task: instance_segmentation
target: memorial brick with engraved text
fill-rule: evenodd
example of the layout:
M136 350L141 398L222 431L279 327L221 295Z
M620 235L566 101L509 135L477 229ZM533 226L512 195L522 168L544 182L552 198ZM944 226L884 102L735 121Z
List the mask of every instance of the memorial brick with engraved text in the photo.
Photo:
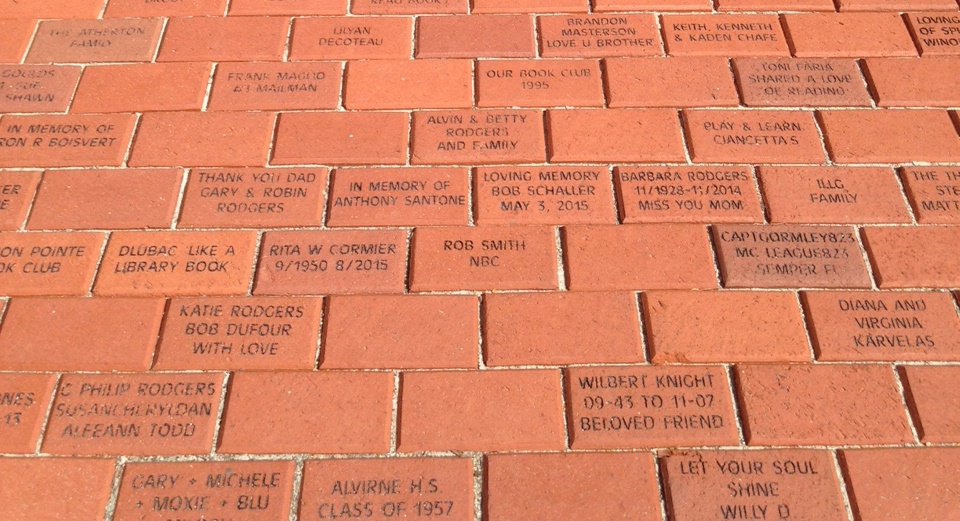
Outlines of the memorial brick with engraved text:
M40 171L0 171L0 230L15 230L21 227L33 200L40 178Z
M821 163L825 160L823 150L812 112L805 111L713 110L684 110L684 125L688 135L691 157L694 162L744 162L767 163Z
M542 112L535 110L460 110L456 111L423 111L414 113L411 163L417 164L469 164L544 162L545 158L545 147Z
M261 298L255 297L171 299L160 338L159 349L154 368L160 370L231 370L240 369L309 370L315 368L322 304L322 299L306 298Z
M724 287L731 288L773 288L794 287L863 288L870 286L870 280L855 231L850 226L833 226L769 225L761 226L739 225L723 225L712 228Z
M303 474L303 490L300 502L301 513L312 518L330 519L358 517L368 519L439 517L452 520L474 521L474 476L473 463L470 458L431 457L427 458L355 459L321 460L305 462Z
M347 0L231 0L229 14L245 16L260 15L345 15L347 11Z
M254 291L258 295L389 293L402 293L405 288L407 234L406 230L323 230L319 231L300 231L266 232L263 238Z
M913 207L918 223L925 224L960 224L960 167L905 167L901 169L900 176Z
M294 112L284 113L279 116L273 148L272 165L318 163L337 165L377 165L404 164L407 158L409 114L400 112L381 112L364 111L360 112Z
M739 99L727 58L706 56L674 56L666 58L609 58L604 61L610 107L694 107L739 106Z
M219 16L225 13L227 0L179 0L175 2L150 0L109 0L104 14L104 18L121 18L155 16Z
M75 66L10 65L6 66L0 65L0 112L13 113L62 112L66 110L80 77L80 68Z
M0 294L13 296L34 295L82 295L87 293L93 280L105 234L76 232L66 233L25 233L7 232L0 234Z
M247 290L252 272L252 266L256 250L257 234L253 231L202 231L198 232L168 231L164 232L116 232L112 234L106 249L94 291L99 296L138 295L220 295L244 294Z
M157 62L213 61L217 62L232 61L280 60L284 53L290 19L283 17L214 17L182 17L170 18L164 34L164 41L157 58Z
M738 432L727 374L721 366L701 366L697 367L640 367L566 368L568 421L571 449L614 449L677 446L729 445L738 443Z
M955 11L945 11L941 12L919 13L906 13L906 21L921 56L960 55L960 15Z
M220 405L223 374L218 373L140 374L69 374L62 377L50 415L42 447L44 453L71 455L164 455L207 454L211 449Z
M831 452L824 450L800 450L779 449L754 451L672 451L661 457L661 469L664 475L668 512L675 521L690 521L704 519L809 519L845 521L847 517Z
M823 128L826 145L832 159L836 162L853 163L944 162L960 161L960 139L948 112L944 110L888 110L827 110L818 112L818 117Z
M452 225L467 225L470 209L469 186L469 175L466 169L460 168L428 167L414 168L370 168L338 169L333 173L328 204L327 225L331 227L370 226Z
M410 57L412 49L413 17L350 17L344 18L322 17L320 18L297 18L294 24L289 53L290 60L328 60L379 59L405 59Z
M125 466L118 493L114 516L119 519L135 519L157 521L166 521L173 515L197 515L192 512L202 512L200 519L229 519L237 521L263 521L286 518L289 514L294 478L294 461L206 461L202 462L153 462L129 463Z
M121 166L134 130L137 115L131 114L111 115L77 115L19 116L3 115L0 119L0 167L30 167Z
M51 374L4 373L0 375L0 453L31 453L35 451L56 381L56 375Z
M320 225L329 170L322 168L309 169L291 168L264 169L260 168L239 168L235 169L195 169L191 171L185 192L179 222L181 228L219 227L223 226L263 228L289 226L315 226Z
M660 222L763 222L763 213L757 193L755 177L751 168L732 166L709 166L690 168L662 166L641 167L617 166L614 171L614 177L618 192L619 213L623 223Z
M473 106L473 62L469 60L448 59L438 60L403 60L351 61L347 65L344 93L344 107L349 110L443 108L469 108Z
M33 36L37 21L30 19L0 19L0 63L19 63L21 60L27 47Z
M153 58L160 36L163 25L163 18L145 18L140 19L84 20L45 20L40 22L34 41L26 58L26 63L111 62L132 62L149 61Z
M116 463L114 459L72 458L1 458L0 463L0 475L17 477L0 486L0 518L15 519L50 519L54 520L83 519L103 519L110 498Z
M789 56L789 50L779 20L776 15L711 14L713 15L662 15L661 20L668 55L735 56Z
M511 106L534 107L569 106L604 106L604 97L599 60L482 60L477 62L476 70L479 107L507 107Z
M259 62L255 63L222 63L218 65L209 105L210 110L265 110L334 109L338 107L342 72L341 64L334 62L276 63Z
M357 15L384 15L407 14L411 15L424 14L467 14L469 0L352 0L351 5L351 13Z
M520 167L514 168L488 167L476 169L474 179L477 204L475 217L478 224L555 224L578 223L593 224L616 223L609 169L604 167L554 165L550 167Z
M273 113L263 112L157 112L143 114L129 161L130 166L260 166L266 162L273 137L275 117Z
M889 12L846 12L842 13L784 13L782 18L787 38L794 56L799 57L836 57L859 58L875 56L916 56L917 52L904 22L899 13Z
M956 443L960 438L960 397L953 391L960 373L960 366L903 366L899 368L901 381L904 385L907 402L911 409L920 439L925 443Z
M669 109L592 109L570 110L552 109L547 112L549 158L551 162L636 162L685 161L684 147L676 111Z
M110 113L184 110L200 110L203 105L212 66L208 63L140 63L132 64L87 66L70 109L76 113Z
M536 57L536 46L532 16L523 15L498 15L476 14L468 16L464 15L446 16L425 16L417 18L417 58L465 58L488 57Z
M808 58L735 58L733 63L745 106L774 107L864 106L871 107L871 100L856 61L850 59Z
M898 227L867 227L862 230L864 245L868 253L878 287L885 288L908 288L912 287L933 288L952 288L960 286L960 257L956 253L956 247L960 242L960 226L900 226Z
M519 289L558 289L557 256L554 228L549 227L491 226L479 227L418 228L414 232L412 244L410 278L410 291L496 290Z
M900 360L939 361L960 360L960 321L957 317L953 301L949 293L933 292L804 292L803 297L812 341L818 360L874 360L891 361Z
M583 57L635 56L661 56L663 52L655 16L651 14L623 14L613 15L599 14L589 15L574 15L539 16L538 22L542 55L547 58L566 57L576 58Z

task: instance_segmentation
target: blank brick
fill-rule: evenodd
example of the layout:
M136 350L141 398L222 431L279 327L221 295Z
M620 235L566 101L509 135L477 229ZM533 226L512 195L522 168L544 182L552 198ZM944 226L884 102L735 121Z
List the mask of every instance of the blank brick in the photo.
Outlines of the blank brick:
M723 11L835 11L834 0L718 0L717 5L718 10Z
M864 60L865 72L870 81L871 89L880 107L900 106L913 107L943 107L960 106L960 57L926 57L922 58L869 58Z
M595 10L599 12L608 11L660 10L671 11L708 11L712 9L712 0L591 0Z
M736 106L740 103L727 60L719 57L680 57L666 58L618 58L605 60L606 73L610 107L693 107Z
M960 366L905 366L900 369L908 401L912 409L920 438L924 443L956 443L960 438L960 398L954 390L960 374Z
M466 16L424 16L418 18L417 45L417 58L528 57L535 57L536 49L532 17L524 15L474 15Z
M31 19L0 19L0 63L19 63L33 35L37 22Z
M8 305L3 327L0 331L0 367L4 370L54 371L144 371L150 368L165 306L164 299L36 298L14 298Z
M745 435L749 445L835 445L858 444L902 444L912 441L911 431L891 367L875 365L808 365L740 365L736 369Z
M955 0L837 0L837 6L840 11L907 11L905 10L918 11L947 10L952 9L956 10Z
M669 55L733 56L789 56L789 50L777 15L760 14L705 14L701 15L662 15L662 24L667 51Z
M143 115L129 162L130 166L261 166L265 163L273 133L274 117L273 113L235 112L203 113L199 112L170 112L166 113L148 113Z
M565 228L563 245L568 286L573 290L707 289L717 288L713 257L705 227L699 225L677 224L672 225L573 226Z
M27 228L40 230L71 229L104 229L167 228L171 226L179 196L183 174L182 170L170 169L133 169L103 170L53 170L45 172L33 206Z
M166 111L181 110L201 110L212 66L208 63L152 63L140 64L93 66L86 68L72 106L72 112L83 113Z
M219 451L223 453L251 453L272 454L295 453L328 454L388 452L390 445L391 416L393 389L393 375L389 373L330 372L241 372L233 375L223 421Z
M0 9L4 14L4 18L54 18L58 19L91 18L97 18L106 0L0 0Z
M282 57L286 42L288 29L290 22L289 18L275 17L189 17L185 18L171 18L167 25L162 46L157 61L233 61L278 60Z
M950 288L960 286L960 257L956 253L956 245L960 243L960 227L936 226L932 227L871 227L863 229L864 243L869 255L878 286L885 288L923 287L928 288Z
M344 105L348 109L470 108L473 103L473 83L472 60L439 60L354 61L347 64Z
M88 20L47 20L40 22L37 32L26 59L27 63L102 62L131 62L152 60L163 25L163 20L159 18L132 19Z
M478 107L500 107L603 106L604 98L599 61L595 60L481 60L477 62Z
M391 112L319 112L315 113L285 113L279 116L273 153L273 164L321 163L338 165L351 164L403 164L406 160L408 137L408 117L407 113Z
M299 18L295 20L290 49L290 60L345 59L408 59L411 54L413 23L412 17L322 17L318 18Z
M347 0L232 0L230 4L230 15L315 15L345 15L347 11Z
M431 368L476 368L479 337L478 300L475 296L445 295L424 295L420 296L335 296L329 298L324 319L325 324L321 368L326 369Z
M398 450L402 452L445 451L559 450L564 448L563 414L559 371L541 370L511 370L505 371L431 372L409 372L401 374Z
M803 321L795 294L786 292L661 292L647 292L642 295L643 311L652 363L750 362L773 361L810 361L810 353Z
M110 498L115 469L115 459L3 458L0 462L0 475L9 477L9 482L0 488L0 518L13 520L38 519L53 521L64 521L82 519L103 519Z
M806 111L715 110L684 110L684 124L688 134L691 157L694 162L814 163L823 163L824 154L812 112Z
M917 53L903 20L898 13L788 13L783 15L784 25L793 55L799 57L843 57L858 58L874 56L916 56Z
M655 519L660 515L659 492L653 459L650 453L570 453L564 454L487 455L486 464L485 511L490 519L576 519L582 521L602 521L619 518L634 519Z
M550 162L620 162L624 161L639 162L684 161L684 148L676 111L667 109L598 109L594 110L551 110L547 112L548 148Z
M631 293L565 293L488 294L484 299L483 331L485 362L488 366L523 365L560 365L590 363L632 363L645 361L638 319L636 299Z
M0 440L0 451L6 454L19 453L34 453L47 415L52 393L56 384L56 374L16 373L1 373L0 378L3 399L0 403L0 418L5 419L1 431L3 436Z
M505 13L509 14L529 12L546 12L550 13L561 12L587 12L589 0L473 0L473 13Z
M836 162L863 163L889 163L922 161L937 162L951 162L960 161L960 140L947 112L942 110L849 110L845 111L820 111L819 115L830 155Z
M34 198L40 179L40 171L0 171L0 230L17 230L23 224Z
M425 2L410 1L386 2L382 0L351 0L351 12L358 15L373 14L466 14L468 10L469 0L445 0Z
M120 18L158 16L219 16L224 14L228 0L180 0L176 2L158 2L154 0L109 0L103 17L110 18Z

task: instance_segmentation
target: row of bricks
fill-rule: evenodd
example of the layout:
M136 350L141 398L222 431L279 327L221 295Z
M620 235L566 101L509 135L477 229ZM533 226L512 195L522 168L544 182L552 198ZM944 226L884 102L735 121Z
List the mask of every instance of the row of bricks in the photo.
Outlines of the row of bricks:
M871 163L960 162L960 138L953 119L960 119L955 111L925 109L799 110L683 110L681 118L674 109L464 110L406 112L285 112L278 115L267 112L151 112L138 117L134 114L79 115L3 115L0 119L0 167L115 166L246 166L281 165L479 165L539 163L547 162L686 162L688 149L691 161L698 163L821 164L826 160L821 132L831 159L839 163Z
M397 452L575 450L713 446L749 446L872 445L960 442L960 399L953 391L960 366L845 364L737 365L732 370L732 386L725 366L713 365L581 367L561 369L371 372L249 372L225 373L154 373L88 374L0 373L3 397L0 452L72 455L208 455L214 447L220 454L379 454Z
M255 63L221 63L216 67L208 110L305 110L341 108L353 110L531 107L738 107L742 101L747 106L793 107L872 106L872 100L855 59L786 59L734 58L732 71L727 57L673 57L669 58L613 58L604 60L603 72L600 60L406 60L350 61L344 74L341 62ZM8 113L66 112L88 113L187 111L204 109L212 67L210 63L156 63L85 67L67 65L0 65L0 78L24 78L0 83L0 111ZM960 105L960 58L871 58L863 61L873 97L879 107L955 107Z
M241 61L375 59L511 57L587 57L689 55L714 56L879 57L960 54L960 15L956 10L938 13L909 13L904 19L897 13L826 13L670 15L636 14L563 16L486 15L418 17L399 17L295 18L281 17L227 18L219 17L127 19L105 20L51 20L39 22L34 38L34 21L3 21L3 61L20 62L23 57L30 63L71 63L153 61Z
M301 519L441 517L461 521L545 518L596 521L618 518L664 520L660 492L664 491L666 520L693 521L707 518L726 519L800 519L878 521L889 519L948 519L960 509L960 448L897 448L830 451L811 449L665 451L661 452L494 454L478 458L461 457L162 462L116 462L110 459L0 458L0 474L19 477L0 490L0 516L11 519L70 519L76 521L111 519L161 519L170 510L182 510L185 497L215 519L288 519L292 511Z
M898 175L888 167L760 167L756 174L751 167L725 165L698 167L662 166L636 167L603 167L556 165L544 167L486 167L473 170L440 167L336 169L331 175L328 169L193 169L185 181L182 169L59 170L37 171L0 171L0 230L100 230L192 228L371 227L443 225L552 225L684 222L690 223L877 224L960 224L960 167L922 167L901 169ZM898 181L906 188L908 203Z
M85 295L91 290L97 296L155 296L246 295L250 290L257 295L308 295L509 290L558 290L561 284L574 291L678 289L717 289L719 268L723 288L871 288L874 281L879 288L960 288L960 261L954 249L960 241L960 226L866 227L859 232L850 226L738 225L654 224L602 226L538 227L417 227L410 238L407 229L363 230L228 231L112 232L104 249L104 232L0 233L0 296Z
M164 299L94 298L16 298L9 300L0 336L0 370L33 371L302 370L321 369L477 369L481 359L484 367L589 364L653 363L810 362L814 352L818 361L960 361L960 322L948 292L802 292L802 306L793 292L700 292L654 291L641 294L639 319L636 296L631 293L520 293L484 295L482 300L470 295L336 296L325 299L304 297L174 298L167 304Z

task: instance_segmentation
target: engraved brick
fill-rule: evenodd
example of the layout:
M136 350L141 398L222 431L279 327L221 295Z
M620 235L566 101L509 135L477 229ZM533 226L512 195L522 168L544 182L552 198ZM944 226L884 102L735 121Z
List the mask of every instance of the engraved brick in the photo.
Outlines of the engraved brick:
M345 15L347 11L347 0L231 0L229 14L235 15Z
M705 228L701 225L677 224L673 225L570 226L564 229L563 247L568 287L573 290L705 289L717 288L713 256Z
M369 164L373 165L402 164L406 162L408 139L408 114L397 112L318 112L314 113L285 113L280 115L274 144L272 164L322 163L337 165Z
M169 512L202 511L203 518L248 521L288 518L294 479L294 461L234 461L214 462L198 462L128 463L124 468L117 499L114 516L119 519L166 520Z
M477 368L477 360L479 336L478 300L475 296L457 295L387 295L381 296L336 296L329 299L324 320L325 325L321 368L326 369L441 368Z
M832 158L838 162L861 163L888 163L926 161L933 162L960 161L960 141L947 112L942 110L863 110L831 111L818 112L824 131L826 144Z
M512 168L492 167L478 168L475 173L476 220L478 224L517 224L616 223L609 169L604 167L554 165L549 167L522 167Z
M667 51L669 55L735 56L789 56L789 50L777 15L710 14L712 15L662 15L662 23Z
M427 111L417 112L413 114L412 164L516 163L543 162L545 158L545 148L542 112L534 110L461 110L457 111Z
M926 292L803 292L803 298L810 327L810 335L819 360L883 360L887 361L904 360L933 361L938 360L960 360L960 322L957 318L952 298L948 293Z
M62 19L85 18L96 18L103 7L104 0L1 0L0 7L5 17L14 18L55 18Z
M621 167L615 167L614 177L619 196L618 200L620 216L623 223L660 222L763 222L763 213L757 193L755 176L751 168L732 166L709 166L690 168L662 166L640 167Z
M163 111L178 110L201 110L212 66L207 63L148 63L142 64L108 65L86 67L71 108L71 112L84 113Z
M119 20L46 20L40 22L34 41L26 58L27 63L66 62L106 62L151 61L154 55L163 25L163 20L159 18L150 18L138 19L131 18Z
M524 15L456 15L454 16L426 16L418 18L417 43L416 58L495 57L533 57L537 54L532 17Z
M298 18L295 22L290 47L290 60L357 59L405 59L411 56L413 21L412 17L357 17L337 18Z
M407 234L404 230L326 230L312 231L266 232L264 236L253 293L261 295L391 293L403 293L405 286Z
M19 373L2 373L0 377L0 419L4 419L0 426L0 450L4 453L34 453L49 406L50 400L56 381L56 375Z
M37 24L36 20L26 19L0 19L0 63L19 63L32 37ZM33 14L30 16L38 16Z
M104 239L103 233L11 233L0 233L0 294L13 296L30 295L82 295L87 293L93 280Z
M154 368L158 370L233 370L260 369L284 370L311 369L315 367L322 303L322 299L306 298L260 298L254 297L208 298L172 298L161 335L159 349Z
M204 61L233 61L278 60L282 57L286 43L290 18L276 17L184 17L170 19L167 25L164 38L157 61L175 62Z
M850 59L810 58L735 58L733 64L745 106L775 107L828 106L871 106L871 100L856 62Z
M333 174L330 191L327 225L333 227L360 226L462 225L468 224L470 203L469 192L469 175L466 169L460 168L375 168L337 169Z
M921 56L960 55L960 38L951 35L960 34L960 15L955 11L949 11L922 13L906 13L906 22Z
M874 56L916 56L917 52L903 21L898 13L787 13L782 17L786 33L793 55L797 57L841 57L858 58Z
M960 448L903 448L844 450L840 452L840 460L849 481L851 507L857 518L866 521L877 521L901 518L936 519L948 519L960 510Z
M559 371L541 370L522 370L495 371L411 372L401 373L400 409L398 439L399 452L444 451L560 450L564 447L560 376ZM446 421L451 411L457 411L456 421Z
M106 299L81 297L77 298L13 298L8 305L3 328L0 332L0 368L7 370L52 371L144 371L149 369L152 361L165 305L164 299L130 299L126 298Z
M900 171L900 176L913 207L918 222L922 224L960 224L960 168L948 167L905 167Z
M207 454L211 449L220 404L223 373L140 374L69 374L62 377L48 423L41 450L45 453L75 455L166 455Z
M680 128L675 110L661 109L589 109L585 110L548 110L547 115L549 158L551 162L569 161L574 162L613 162L630 161L643 162L666 161L684 161L685 157Z
M871 58L864 60L865 71L878 105L882 107L912 106L923 107L948 107L960 105L960 96L957 92L958 80L960 76L960 58L952 57L927 57L923 58Z
M871 286L856 234L851 226L829 226L771 225L761 226L739 225L723 225L713 228L720 270L725 288L774 288L793 287L860 288Z
M522 365L560 365L590 363L633 363L645 361L634 294L628 293L562 293L489 294L484 297L483 331L485 364L489 366ZM567 331L565 335L556 335L560 330Z
M900 368L901 379L904 384L906 397L911 408L920 438L924 443L954 443L960 440L960 397L953 391L960 372L960 366L906 366Z
M181 228L225 227L247 227L262 228L288 226L316 226L321 222L324 194L327 184L328 170L323 168L304 169L298 168L239 168L235 169L192 169L184 195L179 222Z
M538 20L542 56L550 58L561 57L655 56L661 56L663 52L655 16L651 14L591 15L576 15L540 16Z
M414 231L411 256L410 291L493 290L522 289L558 289L557 258L554 229L549 227L451 227L447 228L419 228Z
M170 228L179 197L183 174L179 169L100 169L96 170L50 170L45 172L37 193L27 226L28 229L119 229L142 228Z
M571 447L575 449L600 449L719 445L738 444L737 421L734 412L729 383L725 370L718 366L693 367L641 367L573 368L566 369L568 416Z
M271 113L261 112L170 112L166 113L148 113L142 116L138 133L129 162L131 166L251 166L265 164L273 133L275 116Z
M863 229L864 245L869 255L878 286L884 288L922 287L927 288L950 288L960 286L960 256L956 256L956 245L960 243L960 227L940 226L931 227L903 227L867 228Z
M795 294L790 292L668 292L655 291L642 294L643 314L646 326L648 347L653 363L753 362L764 361L810 361L810 353L803 321Z
M333 109L338 107L342 69L340 63L330 62L302 63L276 63L259 62L255 63L223 63L218 65L209 106L210 110L284 110L307 109Z
M471 60L411 60L352 61L347 64L344 98L344 106L349 110L435 108L468 108L473 106L473 64Z
M379 0L352 0L351 5L351 13L359 15L365 15L374 14L381 15L404 14L467 14L469 0L439 0L427 3L415 0L409 0L389 3Z
M678 56L666 58L647 58L641 59L617 58L605 60L610 107L661 107L736 106L740 104L727 59L718 57Z
M691 157L694 162L743 162L768 163L823 163L824 154L812 112L803 111L695 110L684 110L684 124L689 137Z
M0 462L0 474L10 477L9 482L0 488L0 517L10 519L45 519L54 520L87 519L100 519L104 517L107 505L110 499L115 463L114 459L14 458L2 458ZM23 3L36 4L37 0Z
M847 223L851 224L872 223L910 222L911 220L895 175L889 168L825 167L775 167L761 166L759 172L764 198L771 223Z
M134 114L113 115L92 115L4 116L0 117L0 167L111 166L121 166L134 130L136 118Z
M500 107L603 106L604 98L599 60L483 60L477 62L478 107Z
M473 464L470 458L431 457L427 458L347 459L310 461L305 463L303 474L303 490L300 503L301 512L315 514L321 519L357 516L378 520L397 517L424 517L441 516L445 519L467 521L474 520L474 489ZM383 483L381 491L369 488L353 491L357 483Z
M390 446L391 414L393 390L393 375L389 373L324 371L320 372L240 372L233 376L221 433L219 451L223 453L258 453L267 454L290 453L333 454L356 453L386 453ZM263 411L271 411L267 417Z
M225 295L245 293L249 284L256 245L257 234L253 231L183 232L114 232L109 240L94 291L98 296L138 295Z
M0 77L6 81L0 82L0 112L12 113L62 112L66 110L80 77L80 67L71 66L11 65L5 66L0 65Z
M744 433L749 445L837 445L860 444L903 444L913 440L891 367L878 365L805 365L738 365L736 371Z
M648 453L569 453L565 454L525 454L507 455L493 454L486 457L485 510L491 519L529 519L543 516L553 519L603 520L621 517L633 519L654 519L660 515L659 492L652 456Z
M219 16L225 14L227 0L180 0L174 3L168 2L158 2L154 0L109 0L104 14L104 18L121 18L159 16Z
M22 225L35 195L40 177L40 171L0 171L0 230L16 230Z
M833 460L829 450L795 450L781 449L754 451L694 451L672 452L661 458L661 467L665 481L668 513L677 521L688 521L707 518L721 519L774 518L789 518L843 521L847 519Z

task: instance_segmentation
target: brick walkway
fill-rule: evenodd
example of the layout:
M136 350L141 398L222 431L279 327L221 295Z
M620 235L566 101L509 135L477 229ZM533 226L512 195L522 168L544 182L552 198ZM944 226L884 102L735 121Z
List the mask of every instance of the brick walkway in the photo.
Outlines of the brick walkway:
M960 521L960 6L956 0L261 0L0 0L0 465L0 520L247 520L317 519L584 520Z

